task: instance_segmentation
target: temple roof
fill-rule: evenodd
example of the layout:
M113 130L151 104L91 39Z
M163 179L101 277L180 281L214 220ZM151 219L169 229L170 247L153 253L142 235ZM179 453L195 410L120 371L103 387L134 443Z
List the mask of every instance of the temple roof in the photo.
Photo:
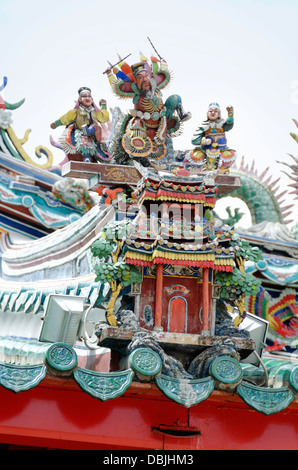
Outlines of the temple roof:
M57 182L62 180L62 177L47 170L33 167L32 165L7 155L0 151L0 205L1 209L0 226L4 229L18 233L34 239L42 237L78 219L82 216L82 211L60 201L53 195L52 188Z

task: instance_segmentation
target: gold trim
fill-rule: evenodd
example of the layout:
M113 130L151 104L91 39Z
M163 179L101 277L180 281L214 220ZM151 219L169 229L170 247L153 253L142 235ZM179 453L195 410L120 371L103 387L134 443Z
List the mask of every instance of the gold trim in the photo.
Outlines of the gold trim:
M41 165L33 161L25 151L22 145L28 140L28 136L31 131L29 128L25 133L24 138L18 139L16 135L11 126L7 127L7 132L13 144L24 160L26 162L36 167L44 169L52 167L53 163L53 156L52 152L45 147L41 146L36 147L36 154L40 157L43 150L47 156L47 161L45 164Z
M152 261L156 258L160 257L161 258L172 260L200 261L214 261L215 257L213 253L205 254L186 254L181 252L177 253L160 252L157 248L152 254L148 255L142 253L138 253L134 252L128 250L125 254L125 259L127 258L145 261Z

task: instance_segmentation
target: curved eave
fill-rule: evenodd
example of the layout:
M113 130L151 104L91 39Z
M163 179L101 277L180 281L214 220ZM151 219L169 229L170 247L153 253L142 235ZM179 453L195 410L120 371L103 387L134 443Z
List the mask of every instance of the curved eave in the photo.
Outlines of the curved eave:
M48 170L41 169L21 160L16 159L11 157L0 151L0 166L10 171L12 171L18 174L22 174L34 179L39 184L51 189L55 182L59 181L63 178L55 173L53 173Z
M46 269L53 269L76 260L85 254L92 244L98 237L103 227L115 217L115 213L112 206L108 206L102 210L99 206L95 206L77 221L52 233L41 239L36 240L20 245L14 245L5 251L2 256L2 263L3 273L9 277L15 277L40 271Z

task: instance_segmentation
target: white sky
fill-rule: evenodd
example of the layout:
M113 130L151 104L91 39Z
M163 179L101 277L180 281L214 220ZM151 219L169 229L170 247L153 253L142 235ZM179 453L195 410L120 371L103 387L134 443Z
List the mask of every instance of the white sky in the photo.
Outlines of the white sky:
M282 191L291 180L280 172L286 169L275 160L293 163L288 154L297 155L297 145L288 133L297 131L292 118L298 119L298 47L297 34L298 0L151 0L147 1L93 0L86 2L75 0L0 0L1 61L0 78L8 76L8 84L1 96L11 104L26 97L24 105L13 113L13 127L20 139L28 128L33 129L24 147L33 159L35 146L44 145L52 150L57 164L64 159L64 153L51 146L49 139L50 134L57 140L63 129L50 130L50 123L72 108L80 85L90 86L96 104L100 98L106 98L109 107L120 106L124 112L132 107L132 102L119 100L112 94L106 77L103 73L107 66L107 60L117 62L117 52L123 56L131 53L129 60L133 63L139 61L139 49L147 56L155 54L146 38L149 36L159 53L167 60L169 67L175 74L170 86L163 91L165 100L172 93L181 94L186 112L191 110L193 118L184 125L184 134L173 141L175 150L192 148L191 141L194 132L205 117L208 104L212 101L220 103L224 117L227 105L233 105L235 112L235 126L227 135L229 146L237 150L239 164L242 154L250 165L253 160L260 174L268 165L275 180L280 173ZM293 217L298 218L297 210Z

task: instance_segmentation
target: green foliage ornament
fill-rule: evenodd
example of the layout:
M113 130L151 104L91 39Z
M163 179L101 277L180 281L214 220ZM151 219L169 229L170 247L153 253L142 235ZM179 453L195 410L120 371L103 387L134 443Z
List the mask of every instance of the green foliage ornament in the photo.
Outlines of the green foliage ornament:
M136 282L140 283L142 280L142 275L138 269L134 266L129 265L121 258L121 249L124 241L130 228L130 220L126 220L114 222L105 226L102 232L100 239L93 243L91 250L94 257L100 261L93 267L96 274L96 282L107 283L111 285L111 296L107 308L107 319L112 326L117 326L117 322L113 312L116 300L119 295L122 288L130 285Z
M106 282L110 283L113 281L119 281L123 287L127 286L135 282L141 282L142 278L140 271L138 271L136 267L128 265L123 261L119 261L115 264L104 262L102 262L96 265L94 269L97 276L95 280L98 282L106 283Z
M127 235L130 229L130 222L127 218L125 220L114 222L105 226L102 233L102 237L107 240L112 241L121 241L126 238Z
M107 240L103 239L101 239L94 242L91 248L92 255L100 259L106 259L113 252L116 247L116 244Z
M243 272L242 269L234 268L233 273L222 272L216 273L216 282L222 286L220 290L220 298L238 308L239 313L238 317L234 320L234 324L238 327L246 316L245 301L245 297L250 294L254 295L258 293L261 283L262 282L253 276L253 275Z
M225 300L229 300L231 301L235 300L244 294L247 295L253 294L254 295L258 293L261 281L256 278L252 275L241 272L238 268L235 268L232 273L220 272L216 273L216 283L220 284L222 287L220 291L220 297Z
M260 260L264 259L263 258L261 250L257 247L252 247L248 241L244 240L237 234L233 234L231 242L231 244L234 248L236 257L245 260L249 260L256 263Z

